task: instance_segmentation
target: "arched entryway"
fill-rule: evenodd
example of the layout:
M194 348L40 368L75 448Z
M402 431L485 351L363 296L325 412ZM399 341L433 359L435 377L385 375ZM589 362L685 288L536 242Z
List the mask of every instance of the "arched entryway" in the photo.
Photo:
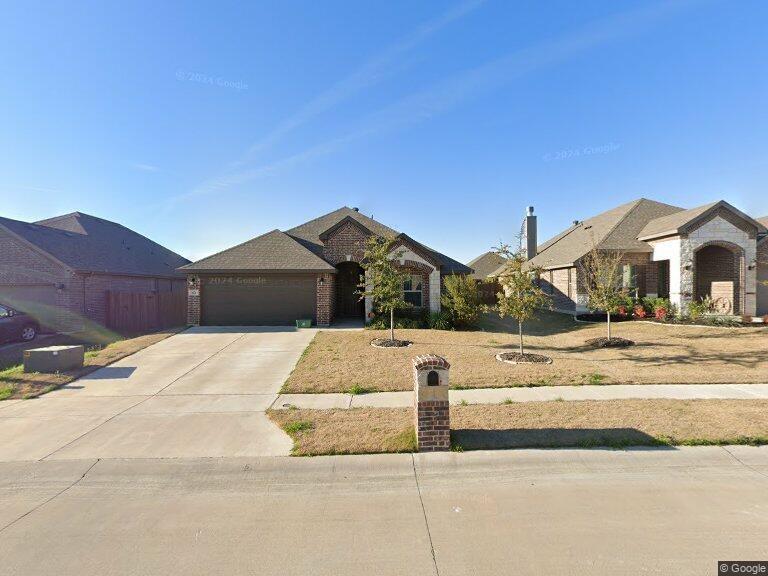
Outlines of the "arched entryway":
M702 246L695 252L694 273L694 300L698 301L706 297L711 297L715 304L718 311L727 314L742 314L743 297L742 292L744 284L744 257L743 250L738 246L724 242L716 242Z
M357 293L359 287L360 279L364 272L361 266L355 262L341 262L336 266L337 270L336 281L336 318L343 319L364 319L364 302Z

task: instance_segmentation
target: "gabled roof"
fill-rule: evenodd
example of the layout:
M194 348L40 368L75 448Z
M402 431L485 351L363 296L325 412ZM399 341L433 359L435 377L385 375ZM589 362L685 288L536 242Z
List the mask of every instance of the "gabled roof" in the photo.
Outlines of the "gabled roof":
M530 260L531 265L547 268L570 267L593 248L631 252L649 252L653 249L647 244L637 239L638 234L648 222L654 219L683 211L682 208L642 198L612 209L573 225L538 247L536 256Z
M324 242L337 230L346 224L349 223L358 228L365 234L368 235L372 234L370 229L357 220L350 216L346 216L335 224L320 234L318 239Z
M161 277L179 277L177 269L190 261L143 236L119 224L78 212L32 223L0 217L0 226L73 271Z
M323 254L323 242L321 235L347 218L352 219L376 235L384 237L398 236L399 232L365 215L354 209L345 206L341 208L286 231L287 234L293 237L308 249L319 256ZM472 270L459 262L424 245L408 237L414 244L430 255L429 259L441 265L441 271L446 274L454 273L463 274L470 274Z
M495 251L488 251L469 262L468 266L474 270L473 277L480 280L484 280L505 264L505 259Z
M756 220L765 227L768 228L768 216L764 216L764 217L757 218Z
M256 270L264 272L335 272L335 268L305 247L292 237L278 230L274 230L265 234L181 268L183 272L230 271L239 271Z
M646 240L683 233L689 227L706 218L718 209L723 208L729 211L755 226L759 232L765 232L765 226L756 220L745 214L726 202L721 200L659 218L650 221L640 232L637 236L642 240Z

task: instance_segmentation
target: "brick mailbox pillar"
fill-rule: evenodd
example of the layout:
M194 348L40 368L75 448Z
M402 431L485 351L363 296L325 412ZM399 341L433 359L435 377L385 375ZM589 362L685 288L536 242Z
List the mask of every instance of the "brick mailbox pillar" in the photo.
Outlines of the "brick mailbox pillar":
M419 452L446 451L450 449L449 394L449 373L450 365L446 359L439 356L430 354L416 357L413 362L415 396L414 401L417 448Z

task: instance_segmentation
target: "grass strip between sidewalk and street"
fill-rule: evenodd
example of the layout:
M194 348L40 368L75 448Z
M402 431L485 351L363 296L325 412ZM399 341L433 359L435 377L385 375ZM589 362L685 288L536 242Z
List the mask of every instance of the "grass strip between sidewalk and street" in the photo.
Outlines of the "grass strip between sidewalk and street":
M185 328L174 328L132 338L116 341L98 350L89 350L85 355L84 366L79 369L52 374L36 373L25 373L21 364L0 371L0 400L13 399L28 399L37 397L133 354L145 348L163 340L183 330Z
M681 400L651 399L650 400L558 401L451 406L452 450L519 448L664 446L693 445L768 444L768 400ZM359 408L322 410L298 409L268 411L269 417L294 439L293 454L297 456L409 452L416 448L413 424L413 410L406 408Z

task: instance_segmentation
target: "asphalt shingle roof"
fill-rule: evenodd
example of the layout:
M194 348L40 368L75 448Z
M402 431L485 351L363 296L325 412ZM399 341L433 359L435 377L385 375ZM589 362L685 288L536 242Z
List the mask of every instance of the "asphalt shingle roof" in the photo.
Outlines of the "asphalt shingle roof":
M442 273L471 273L472 269L438 252L415 241L410 238L351 208L346 206L283 232L276 230L182 268L185 272L196 271L252 270L269 271L332 271L336 269L323 259L323 247L322 234L346 218L352 218L374 234L385 237L400 236L414 244L440 265Z
M655 219L649 222L638 234L638 238L647 239L667 235L677 234L689 224L713 211L722 207L737 215L756 226L759 232L765 232L765 226L760 222L741 212L731 205L726 202L721 200L690 209L682 211L660 218Z
M473 277L480 280L484 280L504 264L504 258L496 252L492 251L488 251L469 262L467 265L474 270Z
M33 223L29 223L0 217L0 225L75 271L166 277L180 276L176 269L190 261L145 237L119 224L82 213L77 212Z
M296 239L278 230L274 230L265 234L181 268L184 272L225 271L242 271L253 270L279 272L299 271L304 272L316 272L335 271L334 267L299 243Z
M648 244L637 240L638 233L651 220L679 212L684 209L642 198L617 207L575 224L539 246L537 255L530 261L532 265L548 268L565 267L573 265L577 260L585 255L593 248L634 252L650 252L651 248Z

